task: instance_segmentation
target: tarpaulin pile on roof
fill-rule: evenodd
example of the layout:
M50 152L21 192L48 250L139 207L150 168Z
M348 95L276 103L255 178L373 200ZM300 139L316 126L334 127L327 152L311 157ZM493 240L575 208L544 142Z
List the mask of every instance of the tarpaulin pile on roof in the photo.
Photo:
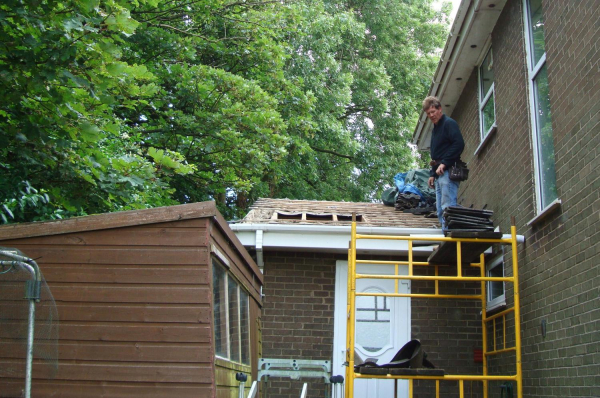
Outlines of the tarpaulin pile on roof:
M385 190L382 196L382 200L385 205L394 206L396 210L418 214L428 214L435 211L435 191L428 186L429 169L418 169L402 173L398 173L394 178L395 187Z

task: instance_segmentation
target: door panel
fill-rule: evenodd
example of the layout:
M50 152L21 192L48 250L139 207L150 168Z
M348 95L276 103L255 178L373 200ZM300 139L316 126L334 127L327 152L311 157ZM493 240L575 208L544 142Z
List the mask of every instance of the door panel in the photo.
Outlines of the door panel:
M402 346L410 340L410 298L396 298L365 296L357 297L355 352L355 361L359 362L359 357L364 360L370 360L380 364L388 363ZM333 374L345 375L345 361L346 351L345 344L346 340L347 294L347 261L338 261L336 265L336 281L333 366ZM373 398L394 397L394 380L363 379L355 381L355 397ZM371 292L394 293L395 280L358 279L357 284L357 292ZM375 264L357 264L358 272L362 274L394 274L394 266ZM408 397L408 382L404 380L398 380L398 397ZM399 281L399 293L409 293L410 289L409 281ZM407 273L407 266L399 266L399 273Z

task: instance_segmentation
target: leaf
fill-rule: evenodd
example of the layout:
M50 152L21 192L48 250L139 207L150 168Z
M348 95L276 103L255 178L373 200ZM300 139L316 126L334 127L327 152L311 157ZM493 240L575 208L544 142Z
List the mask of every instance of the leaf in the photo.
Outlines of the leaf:
M10 217L14 219L14 215L12 211L4 204L3 203L3 207L5 211ZM5 222L7 222L5 218L3 216L3 220L4 218Z
M127 64L123 62L116 62L106 65L106 69L110 75L114 76L118 76L124 74L127 69Z
M85 121L79 125L80 131L80 137L86 142L95 142L100 138L101 134L100 130L97 126Z

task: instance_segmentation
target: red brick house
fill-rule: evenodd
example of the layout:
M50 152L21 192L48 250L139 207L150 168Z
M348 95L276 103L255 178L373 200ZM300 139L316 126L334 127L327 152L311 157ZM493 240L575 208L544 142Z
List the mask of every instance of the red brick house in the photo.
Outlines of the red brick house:
M457 121L462 130L466 145L462 158L469 164L470 178L460 186L459 200L464 206L486 207L495 211L495 220L503 230L509 226L511 216L516 216L518 233L525 235L526 244L521 246L519 255L522 338L523 397L598 397L599 330L600 310L598 305L599 287L600 178L594 169L600 158L600 24L600 4L594 0L484 0L475 1L463 0L452 28L429 93L440 98L445 113ZM423 151L429 148L431 124L422 112L413 140ZM495 366L502 368L504 363L500 360Z
M441 99L445 113L455 119L461 127L466 145L463 157L471 171L469 180L461 184L458 201L463 205L494 210L494 221L505 234L514 215L518 233L525 237L519 247L523 397L593 397L598 395L599 295L598 239L600 215L600 178L593 171L600 149L600 58L598 49L600 9L596 0L462 0L429 93ZM339 315L335 309L344 307L344 273L349 231L348 214L359 213L358 233L415 234L441 233L435 220L400 213L379 204L274 200L258 200L246 218L231 226L244 245L253 253L264 273L263 357L310 359L333 359L333 374L338 374L345 347L336 343L344 314ZM480 310L476 304L412 298L396 304L398 323L392 327L397 339L419 338L435 365L460 374L481 374L481 367L473 352L481 346ZM489 282L487 311L491 313L512 305L511 286ZM510 276L511 254L496 250L487 255L487 274ZM266 386L269 397L297 397L301 383L275 378ZM413 141L421 150L428 150L432 126L421 113ZM358 248L376 259L384 259L403 248L384 246ZM489 372L509 373L514 355L489 360ZM483 397L481 382L466 383L465 396ZM415 396L436 396L425 383L415 383ZM502 382L489 382L488 397L500 397ZM325 386L312 382L308 396L324 396ZM456 385L442 385L441 396L458 396ZM453 286L454 292L472 292L472 285ZM373 385L361 396L377 396L378 387ZM416 284L406 286L413 294L427 289ZM388 303L375 303L371 312L386 310ZM399 384L399 396L407 396L405 385ZM508 332L509 344L516 338ZM421 255L432 249L423 247Z

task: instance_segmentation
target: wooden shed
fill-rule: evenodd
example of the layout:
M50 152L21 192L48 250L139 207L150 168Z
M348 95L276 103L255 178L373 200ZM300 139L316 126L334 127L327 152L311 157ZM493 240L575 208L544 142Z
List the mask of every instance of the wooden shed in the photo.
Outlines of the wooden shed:
M262 274L211 201L175 206L81 217L59 221L0 226L0 246L16 248L37 261L55 299L59 318L58 371L53 379L34 363L32 397L70 397L237 397L236 372L248 374L247 388L256 377L258 358L261 354L260 330ZM23 378L0 379L0 397L20 397L23 386ZM0 350L0 366L14 360L7 350ZM0 339L6 343L7 334L0 329Z

